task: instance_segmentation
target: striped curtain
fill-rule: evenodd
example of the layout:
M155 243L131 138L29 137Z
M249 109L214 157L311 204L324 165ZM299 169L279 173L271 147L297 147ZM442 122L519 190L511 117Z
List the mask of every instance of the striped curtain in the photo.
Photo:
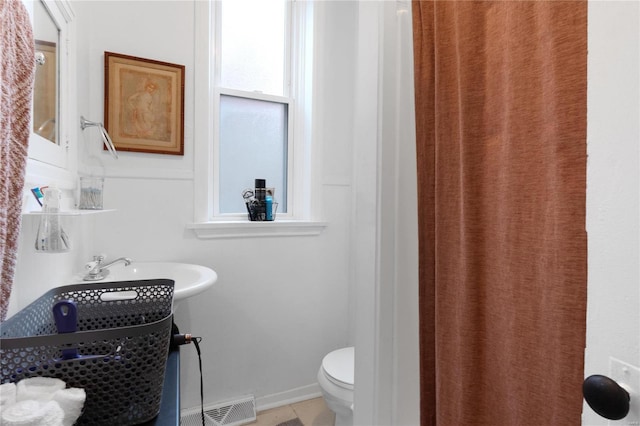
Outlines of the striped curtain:
M35 57L33 33L28 13L21 0L0 0L0 188L0 321L4 320L7 312L13 282L18 246L18 239L21 221L22 196L29 136L32 95L35 72Z

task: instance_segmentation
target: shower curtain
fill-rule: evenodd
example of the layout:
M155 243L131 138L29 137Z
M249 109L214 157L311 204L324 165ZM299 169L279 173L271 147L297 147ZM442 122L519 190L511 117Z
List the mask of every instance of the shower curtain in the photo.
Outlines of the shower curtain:
M18 237L21 221L22 195L28 143L30 131L30 116L35 68L34 41L31 24L27 10L20 0L0 0L0 188L0 321L5 320L13 281L18 247Z
M420 285L421 420L423 425L539 425L580 425L586 318L586 234L585 230L587 1L423 1L412 1L419 201Z

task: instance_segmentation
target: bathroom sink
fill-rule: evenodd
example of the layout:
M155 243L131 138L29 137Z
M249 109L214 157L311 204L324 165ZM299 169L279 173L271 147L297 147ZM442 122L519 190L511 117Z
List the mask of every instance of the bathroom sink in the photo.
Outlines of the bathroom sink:
M174 300L178 301L195 295L204 291L213 285L217 280L217 275L215 271L207 267L193 264L166 262L137 262L133 261L130 265L118 264L109 268L109 274L102 280L92 282L130 281L152 279L171 279L175 281L174 290ZM76 276L74 280L77 283L89 281L82 281L82 276Z

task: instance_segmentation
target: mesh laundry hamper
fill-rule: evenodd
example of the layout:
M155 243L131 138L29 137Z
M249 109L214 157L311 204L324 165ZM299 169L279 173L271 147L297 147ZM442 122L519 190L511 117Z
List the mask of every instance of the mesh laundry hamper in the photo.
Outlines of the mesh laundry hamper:
M58 378L65 381L68 387L85 388L87 398L78 425L133 425L153 419L159 413L172 321L173 280L158 279L151 280L83 284L59 287L49 291L0 325L0 353L1 383L16 382L24 378L41 376ZM58 334L53 315L53 306L60 300L73 300L77 307L77 332ZM78 358L64 360L62 352L77 349Z

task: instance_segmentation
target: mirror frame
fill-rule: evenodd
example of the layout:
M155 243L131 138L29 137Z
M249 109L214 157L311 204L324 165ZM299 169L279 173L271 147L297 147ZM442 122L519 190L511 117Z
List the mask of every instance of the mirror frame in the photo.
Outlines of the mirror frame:
M74 188L77 174L77 144L71 142L77 139L77 126L73 125L76 115L76 103L74 89L71 82L75 81L75 30L74 13L68 0L23 0L33 23L34 9L35 2L41 2L46 8L59 30L58 74L58 104L59 112L58 143L53 143L32 131L30 136L28 154L26 182L30 183L54 184L60 188Z

